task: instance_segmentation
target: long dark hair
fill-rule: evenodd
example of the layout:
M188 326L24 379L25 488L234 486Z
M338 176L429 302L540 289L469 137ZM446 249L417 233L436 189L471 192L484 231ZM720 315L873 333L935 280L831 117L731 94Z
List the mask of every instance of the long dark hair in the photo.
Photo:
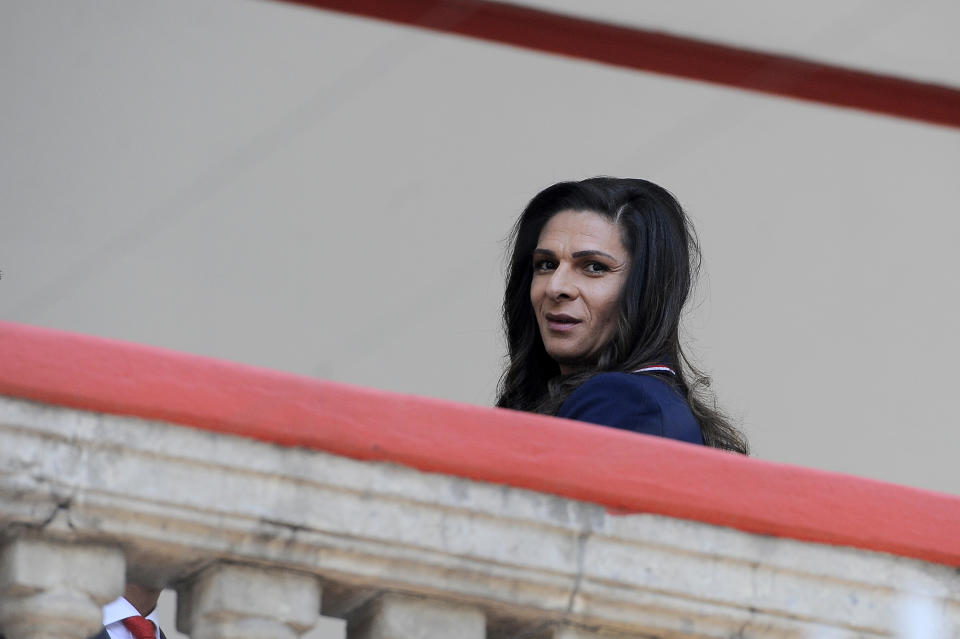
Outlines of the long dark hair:
M695 368L682 349L678 336L681 314L700 266L700 251L695 233L679 202L664 188L646 180L597 177L575 182L560 182L541 191L531 200L516 223L511 236L513 247L506 284L503 315L508 347L509 363L499 383L497 406L555 415L566 398L581 384L599 372L631 372L648 365L671 363L678 373L671 380L688 401L707 445L748 454L747 440L717 408L708 387L709 379ZM565 210L597 212L620 226L622 242L631 255L631 264L621 297L616 335L598 354L593 368L562 376L558 364L546 353L530 300L533 255L542 229L553 215Z

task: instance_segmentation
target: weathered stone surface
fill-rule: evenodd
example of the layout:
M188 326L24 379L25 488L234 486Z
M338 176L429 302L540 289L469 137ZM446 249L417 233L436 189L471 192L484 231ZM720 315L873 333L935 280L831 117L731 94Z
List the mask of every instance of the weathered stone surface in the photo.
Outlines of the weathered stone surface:
M185 583L178 593L178 627L195 639L276 639L298 637L315 625L319 618L321 590L318 580L313 576L280 569L219 563L206 569L194 578Z
M619 633L605 632L600 632L567 626L561 626L554 629L551 639L646 639L636 635L632 636Z
M124 558L118 549L88 544L46 540L33 535L24 535L10 541L0 551L0 632L9 639L85 639L99 631L102 626L101 606L121 594L124 582Z
M350 639L485 639L485 617L480 608L433 599L395 594L386 594L369 604L357 617L356 623L351 619Z
M346 620L331 617L321 616L313 628L303 635L303 639L347 639L346 626Z
M0 525L12 535L29 528L50 539L121 544L140 583L151 576L158 584L184 578L219 560L289 569L344 585L343 614L385 590L466 602L497 616L636 636L651 635L712 637L881 636L889 636L900 623L902 602L922 596L946 633L960 636L960 574L950 567L878 553L761 536L701 523L650 515L617 515L598 506L530 491L417 471L391 464L365 462L161 423L88 413L0 398ZM143 480L158 475L165 477L161 485Z

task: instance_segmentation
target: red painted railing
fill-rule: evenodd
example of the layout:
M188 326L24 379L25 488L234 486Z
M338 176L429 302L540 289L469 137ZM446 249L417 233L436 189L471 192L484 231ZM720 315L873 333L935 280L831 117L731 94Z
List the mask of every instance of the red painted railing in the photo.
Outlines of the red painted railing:
M0 322L0 395L92 411L162 420L196 428L319 450L359 459L390 461L422 470L505 484L597 503L621 513L645 512L733 527L750 532L887 552L960 567L960 498L953 496L839 474L767 462L697 446L560 419L360 388L151 347L9 323Z

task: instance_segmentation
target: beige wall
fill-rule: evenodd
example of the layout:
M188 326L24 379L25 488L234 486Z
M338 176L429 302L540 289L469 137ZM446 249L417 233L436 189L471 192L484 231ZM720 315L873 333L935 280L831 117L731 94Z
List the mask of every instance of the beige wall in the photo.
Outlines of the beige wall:
M607 174L648 177L674 190L698 224L706 260L704 282L688 325L699 360L713 374L721 405L741 421L760 457L960 493L955 461L960 438L953 406L960 312L954 279L960 131L621 70L266 2L159 2L106 0L93 3L30 2L0 4L0 86L4 87L0 137L0 318L142 342L335 380L474 403L491 403L502 359L498 315L505 236L520 207L541 187L561 179Z

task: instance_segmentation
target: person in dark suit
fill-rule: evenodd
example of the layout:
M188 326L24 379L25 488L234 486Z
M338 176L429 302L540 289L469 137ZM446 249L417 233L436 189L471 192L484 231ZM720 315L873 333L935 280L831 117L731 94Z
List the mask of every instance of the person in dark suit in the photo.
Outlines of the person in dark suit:
M746 438L715 407L706 387L706 377L690 365L679 340L680 317L699 267L699 249L692 226L678 201L664 188L645 180L600 177L574 182L562 182L544 189L529 202L513 229L511 258L503 306L509 361L498 388L497 406L548 414L748 454Z
M161 590L146 587L128 581L123 596L106 605L103 610L104 620L104 629L89 639L167 639L158 625L156 617L156 607Z
M106 605L103 610L105 627L89 639L167 639L156 622L155 609L161 591L128 583L123 596ZM4 639L4 635L0 631L0 639Z

